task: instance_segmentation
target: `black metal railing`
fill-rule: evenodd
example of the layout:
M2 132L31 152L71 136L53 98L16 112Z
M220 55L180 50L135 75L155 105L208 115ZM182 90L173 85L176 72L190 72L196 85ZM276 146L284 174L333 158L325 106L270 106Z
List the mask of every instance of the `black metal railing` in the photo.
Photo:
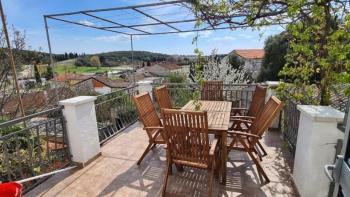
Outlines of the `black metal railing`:
M298 133L299 122L300 116L300 112L297 108L297 103L293 101L286 101L282 113L281 125L281 129L283 136L283 137L288 144L288 146L293 154L295 153L296 146Z
M222 92L223 96L223 100L227 101L231 101L234 107L242 107L249 108L255 90L256 84L224 84ZM157 87L161 85L165 85L168 87L172 100L173 105L177 107L181 107L185 105L189 101L191 100L194 92L198 89L198 85L193 83L154 83L152 87ZM154 96L154 91L153 94Z
M0 182L17 181L39 175L51 172L69 165L71 161L66 133L65 121L62 112L62 106L33 114L6 122L0 123ZM24 191L27 191L43 181L46 178L42 178L24 183Z
M100 144L102 144L138 120L138 116L131 96L138 94L137 86L127 88L123 89L110 93L98 96L95 102L95 106L96 114L99 136Z
M285 106L282 113L281 125L281 129L283 136L292 152L294 155L296 146L298 133L299 121L300 117L300 113L297 109L297 105L300 104L293 100L285 100ZM331 92L330 105L334 108L346 113L346 108L348 101L348 97L345 93L345 91L349 86L349 84L338 84L330 87ZM344 129L343 124L339 124L338 127L340 129ZM318 101L320 99L317 94L314 99ZM302 104L308 104L307 102Z

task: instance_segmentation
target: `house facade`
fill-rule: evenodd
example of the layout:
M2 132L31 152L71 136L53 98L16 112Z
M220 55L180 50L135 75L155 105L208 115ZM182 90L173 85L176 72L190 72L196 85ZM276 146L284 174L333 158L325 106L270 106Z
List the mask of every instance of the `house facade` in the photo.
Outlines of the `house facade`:
M146 68L145 70L145 74L146 76L163 77L168 75L173 72L175 72L181 70L181 67L174 63L155 63L151 66Z
M264 50L262 49L236 49L231 52L230 55L234 55L244 62L244 69L250 73L252 74L253 78L255 78L256 79L260 72L261 67L264 56Z
M72 85L76 92L87 93L91 92L95 92L99 94L106 94L111 92L117 89L120 89L128 87L132 84L131 83L123 81L124 80L112 80L106 77L98 76L93 76L95 77L90 77L84 80L82 80Z

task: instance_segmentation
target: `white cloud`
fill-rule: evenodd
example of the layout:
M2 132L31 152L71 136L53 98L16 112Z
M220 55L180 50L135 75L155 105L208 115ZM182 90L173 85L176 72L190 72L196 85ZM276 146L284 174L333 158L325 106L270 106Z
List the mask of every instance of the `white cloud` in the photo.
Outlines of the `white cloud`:
M183 33L179 33L177 34L179 37L186 38L191 36L194 37L196 33L194 32L185 32ZM203 31L199 32L200 39L201 38L208 38L212 33L212 31Z
M178 33L177 35L180 37L185 38L190 36L194 36L196 34L193 32L185 32L183 33Z
M96 41L109 42L126 42L124 41L130 42L130 36L126 35L113 35L111 36L101 36L95 37L92 39ZM140 36L134 35L133 38L134 42L136 40L138 40L142 37Z
M238 37L239 37L246 39L250 39L254 37L251 35L251 31L250 33L243 34L243 33L238 35Z
M199 33L202 38L206 38L210 36L213 32L214 31L202 31Z
M225 36L221 37L215 37L211 40L218 41L229 41L236 40L236 37L232 36Z
M89 26L93 26L94 24L94 23L90 21L83 19L85 20L80 20L79 23Z

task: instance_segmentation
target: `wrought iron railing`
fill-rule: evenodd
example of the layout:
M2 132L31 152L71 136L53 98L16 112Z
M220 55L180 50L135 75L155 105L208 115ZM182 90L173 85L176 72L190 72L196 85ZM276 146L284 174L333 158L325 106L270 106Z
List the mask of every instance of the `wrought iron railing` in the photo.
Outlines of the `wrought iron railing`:
M222 92L223 96L223 100L227 101L231 101L234 107L242 107L249 108L255 90L256 84L224 84ZM193 83L154 83L152 87L157 87L161 85L165 85L168 87L172 100L173 106L180 107L184 106L187 102L191 100L194 92L198 89L198 85Z
M283 136L283 137L288 144L288 146L293 154L295 153L297 139L298 133L299 122L300 116L300 112L297 108L297 103L293 101L286 101L282 113L281 125L281 129Z
M116 135L120 132L125 129L132 124L137 121L138 117L132 98L132 96L138 93L137 86L127 88L123 89L110 93L98 96L95 102L95 106L96 114L99 136L100 144L104 143L109 139Z
M297 105L300 104L292 100L289 100L285 101L285 106L282 113L281 125L281 129L284 138L288 144L289 148L290 148L292 153L295 153L296 144L297 140L299 123L300 113L297 109ZM345 91L349 86L349 84L336 84L338 85L331 86L331 96L330 100L331 102L330 106L331 106L343 112L346 112L346 106L348 101L348 97L346 96ZM340 129L344 129L342 124L337 127ZM314 99L319 99L318 97ZM308 103L304 103L302 104L306 104Z
M70 164L70 156L66 134L65 120L62 114L62 106L51 109L6 122L0 124L0 182L13 181L17 181L57 170ZM46 179L38 179L24 183L25 192L27 191Z

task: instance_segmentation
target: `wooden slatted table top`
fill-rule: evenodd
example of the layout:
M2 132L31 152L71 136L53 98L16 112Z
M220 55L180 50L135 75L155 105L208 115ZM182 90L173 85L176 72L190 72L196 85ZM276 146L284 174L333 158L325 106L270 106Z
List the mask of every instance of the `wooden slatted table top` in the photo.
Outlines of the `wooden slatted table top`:
M202 105L200 110L205 111L207 111L208 119L208 124L209 130L214 131L227 131L229 127L230 114L231 110L232 103L231 102L223 101L205 101L201 100ZM192 100L185 105L185 106L180 109L185 110L189 110L194 111L195 107Z

